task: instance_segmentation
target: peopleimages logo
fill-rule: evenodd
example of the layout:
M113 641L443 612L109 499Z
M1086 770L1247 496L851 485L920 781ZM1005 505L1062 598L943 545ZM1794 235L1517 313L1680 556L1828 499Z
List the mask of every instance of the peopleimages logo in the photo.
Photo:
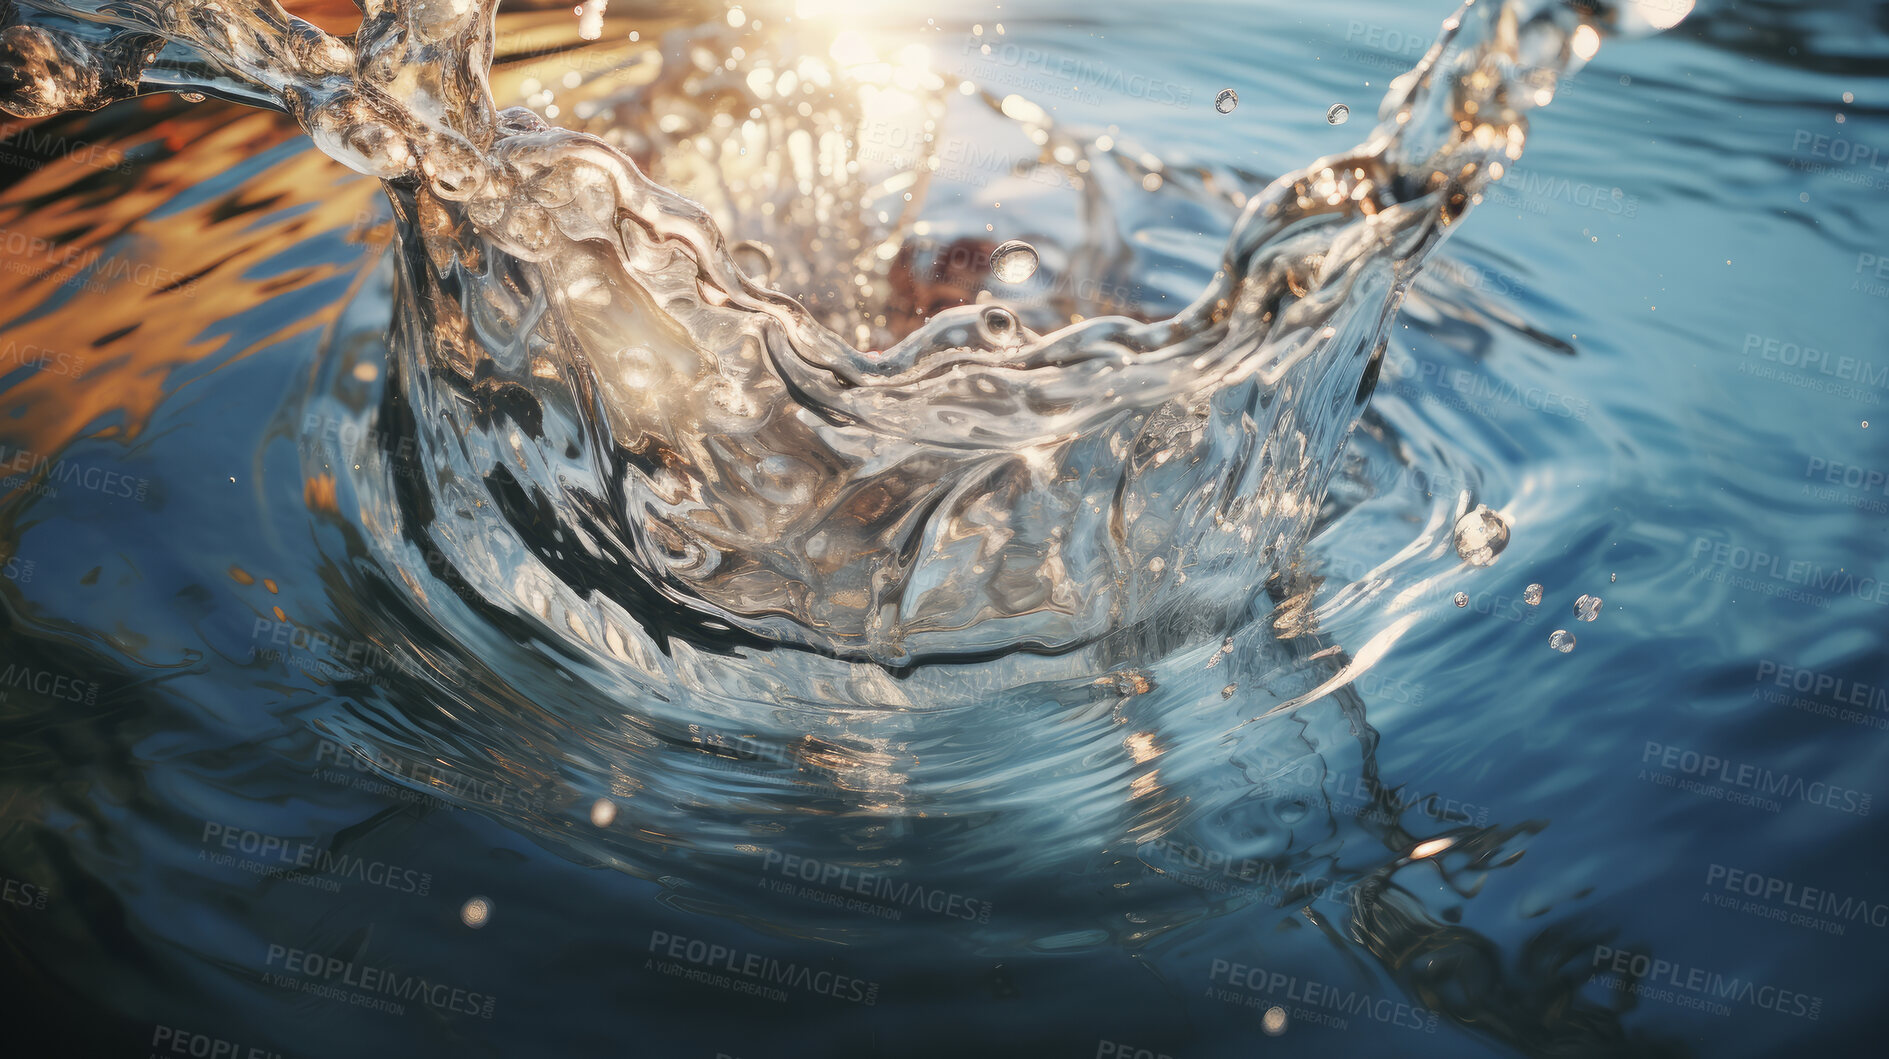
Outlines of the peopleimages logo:
M1666 786L1678 786L1724 800L1755 803L1777 812L1777 802L1766 803L1762 796L1774 796L1866 817L1873 807L1871 794L1799 776L1684 748L1647 740L1643 749L1641 777ZM1660 778L1685 777L1683 783L1661 782ZM1648 764L1659 772L1648 773Z
M267 948L266 966L283 970L272 984L293 986L310 993L357 1006L404 1014L404 1007L398 1001L417 1002L445 1013L493 1018L496 997L438 982L419 975L412 975L272 943ZM348 993L342 987L361 991Z
M1344 38L1347 44L1361 44L1370 48L1412 58L1423 55L1437 38L1435 29L1410 33L1376 24L1370 24L1357 20L1349 20ZM1402 68L1407 70L1410 64L1406 62Z
M244 1047L235 1041L167 1025L156 1025L150 1044L152 1059L162 1056L188 1056L192 1059L283 1059L281 1054L260 1046Z
M1731 583L1770 595L1826 606L1829 594L1844 595L1881 606L1889 604L1889 583L1867 573L1860 575L1843 567L1829 568L1803 560L1790 560L1776 554L1702 536L1695 539L1691 551L1694 560L1708 557L1721 571L1707 574L1709 580ZM1799 586L1825 595L1819 596L1807 591L1795 591L1780 586Z
M256 617L252 625L252 659L259 662L278 662L323 676L360 676L370 672L376 675L404 674L409 677L425 677L427 671L414 657L390 652L376 642L360 640L344 640L323 631L265 617ZM261 648L255 647L255 642L274 646ZM281 647L292 648L294 653L280 651ZM323 665L333 668L332 673L322 670Z
M1407 397L1431 400L1464 410L1473 410L1472 406L1488 407L1495 404L1513 405L1529 412L1585 422L1591 409L1587 401L1534 386L1520 386L1505 379L1493 378L1468 369L1450 368L1433 361L1419 361L1415 374L1396 378L1400 392ZM1462 401L1451 401L1446 395L1435 393L1439 389L1461 396Z
M878 905L859 909L863 911L891 911L895 916L899 909L922 909L942 916L980 923L989 923L991 903L940 889L932 889L885 874L858 870L851 867L769 850L764 857L763 869L829 889L857 895Z
M6 578L22 584L32 581L36 568L36 561L15 556L9 556L0 569Z
M1844 895L1825 889L1803 885L1780 878L1715 863L1706 868L1706 883L1708 887L1761 900L1786 910L1799 911L1851 924L1864 923L1879 928L1889 927L1889 904Z
M18 273L49 277L67 268L76 270L67 282L83 278L82 286L97 292L109 291L112 281L125 280L137 285L194 297L196 284L184 273L121 256L106 257L102 248L95 247L85 250L22 232L8 230L0 232L0 246L8 256L7 269ZM30 259L38 259L43 253L52 264L35 272Z
M1489 807L1432 794L1405 800L1402 788L1385 788L1361 774L1330 768L1314 756L1288 760L1262 756L1251 771L1259 778L1252 789L1255 797L1296 798L1308 795L1325 795L1329 812L1371 822L1396 823L1407 814L1417 814L1448 823L1487 824L1491 811Z
M1422 703L1425 693L1425 686L1384 676L1373 670L1368 670L1352 680L1351 685L1359 694L1374 702L1393 702L1406 705L1418 705Z
M347 745L325 738L318 741L315 761L333 766L317 772L318 778L374 793L411 801L435 798L448 805L479 803L495 808L531 812L543 811L548 803L543 795L512 786L506 782L478 777L435 759L409 759L383 751ZM413 787L375 782L382 778L396 779Z
M1506 178L1487 187L1484 196L1509 208L1520 208L1535 213L1547 213L1546 202L1559 201L1577 207L1627 219L1636 218L1640 199L1617 186L1607 186L1526 170L1511 170Z
M0 160L23 166L36 166L55 159L65 159L103 170L129 173L135 169L121 152L91 142L48 133L34 125L15 123L0 128Z
M6 905L37 910L45 909L48 899L48 892L45 888L26 881L6 877L0 880L0 898Z
M644 967L668 975L748 992L784 1001L786 995L777 987L788 986L819 995L875 1006L880 984L755 953L746 953L729 946L654 930L647 951L692 966L695 973L676 973L677 966L649 958Z
M305 882L335 892L340 881L353 880L401 893L426 896L430 893L432 874L334 851L314 843L302 842L215 822L206 822L200 840L205 849L199 852L199 859L241 867L256 874ZM236 853L250 857L238 863Z
M1151 1049L1135 1047L1126 1043L1103 1040L1098 1042L1098 1047L1093 1059L1174 1059L1174 1057L1164 1052L1157 1053Z
M417 455L417 443L412 436L394 436L349 420L307 412L303 417L302 430L303 435L321 442L331 452L348 453L365 443L388 452L396 461L412 461Z
M1889 497L1889 476L1879 469L1835 462L1819 457L1810 457L1807 461L1805 473L1806 478L1820 478L1827 483L1867 492L1879 492Z
M936 179L977 188L988 187L994 179L1015 180L1050 188L1071 188L1076 186L1069 175L1059 167L1045 164L1038 155L1031 153L1013 153L972 138L955 137L940 141L929 141L922 151L914 152L870 146L872 133L869 129L861 138L860 161L881 162L899 170L925 166ZM988 254L977 254L976 260L981 266L988 263ZM901 134L891 138L904 140Z
M1801 667L1764 660L1757 665L1755 680L1761 683L1768 682L1780 687L1819 696L1835 703L1889 712L1889 687L1860 682Z
M1438 258L1425 265L1419 280L1447 280L1451 285L1483 292L1506 298L1520 298L1528 295L1529 289L1519 281L1503 273L1451 258Z
M1794 132L1792 149L1830 163L1859 167L1889 174L1889 162L1876 146L1805 129L1799 129Z
M1806 480L1799 494L1820 501L1835 503L1861 511L1889 514L1889 500L1872 495L1878 493L1889 499L1889 475L1878 469L1833 461L1820 457L1808 457L1804 473Z
M829 779L816 767L792 753L787 747L743 735L733 736L718 732L707 731L698 733L687 744L677 744L676 749L687 747L702 753L704 765L712 769L760 777L772 781L786 780L805 793L830 794L846 798L844 790Z
M99 683L83 681L65 674L9 663L0 674L0 701L4 701L12 689L29 690L41 696L52 699L95 705L100 687Z
M965 38L961 49L960 76L967 76L964 65L984 67L981 77L988 81L1085 102L1101 103L1104 93L1163 105L1184 106L1192 100L1193 88L1105 64L1051 52L973 33ZM995 72L992 68L1007 68L1042 76L1014 78Z
M1728 1016L1731 1010L1719 1001L1731 1001L1815 1021L1820 1018L1823 998L1751 980L1722 974L1608 946L1597 946L1590 965L1594 972L1590 979L1608 988L1622 989L1639 998L1653 999ZM1603 977L1610 974L1629 976L1625 981Z
M1759 687L1755 693L1762 701L1876 729L1889 729L1889 688L1766 659L1758 663L1755 680Z
M1257 858L1233 858L1223 851L1192 845L1168 836L1139 845L1135 851L1148 873L1170 878L1189 887L1220 893L1257 891L1268 904L1278 908L1289 902L1306 903L1317 899L1343 899L1358 883L1354 880L1336 880L1323 876L1312 876L1273 861Z
M1853 280L1849 291L1864 293L1874 297L1889 297L1889 283L1878 282L1889 279L1889 256L1870 252L1859 252L1854 272L1860 278Z
M0 444L0 488L22 487L41 495L57 496L57 485L75 485L85 489L138 501L145 500L150 484L148 480L97 467L85 467L65 458L53 459L28 450Z
M13 365L33 368L41 372L78 378L83 375L87 365L86 359L31 344L8 341L0 349L0 370L4 370L6 365Z
M1209 983L1223 983L1232 989L1216 989L1210 984L1208 995L1225 1002L1257 1007L1283 1002L1296 1005L1290 1015L1299 1021L1345 1028L1345 1024L1318 1017L1320 1012L1371 1019L1382 1024L1434 1034L1438 1020L1436 1012L1401 1001L1322 983L1315 980L1218 958L1210 966Z
M1773 377L1754 370L1755 362L1765 362L1825 379L1880 389L1889 388L1889 363L1873 363L1860 358L1753 333L1746 333L1739 354L1749 362L1740 366L1741 373ZM1818 386L1846 396L1865 396L1862 391Z

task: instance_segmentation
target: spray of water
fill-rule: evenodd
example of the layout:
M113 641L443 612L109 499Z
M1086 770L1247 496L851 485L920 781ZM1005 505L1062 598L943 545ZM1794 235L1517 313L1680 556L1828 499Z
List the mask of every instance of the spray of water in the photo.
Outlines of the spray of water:
M1238 616L1274 562L1304 535L1338 450L1371 390L1387 327L1416 268L1523 149L1527 112L1550 101L1556 75L1588 59L1619 13L1522 0L1465 4L1418 66L1393 84L1365 143L1285 175L1250 200L1231 233L1220 269L1192 304L1167 319L1091 318L1039 334L1001 303L943 308L885 349L856 349L813 310L768 286L753 243L732 246L706 208L657 184L605 138L550 127L524 108L497 110L487 86L495 3L365 3L359 31L337 38L264 3L178 3L7 3L0 59L10 76L0 104L22 116L96 105L154 87L215 93L287 110L328 155L387 184L404 232L394 378L417 438L427 492L418 532L487 600L605 643L654 605L688 614L684 622L888 665L1016 650L1062 651L1177 608ZM781 142L782 161L837 175L847 159L798 157Z
M1376 737L1348 675L1383 653L1401 625L1350 653L1320 641L1303 577L1283 562L1314 525L1336 458L1373 387L1389 324L1418 267L1523 150L1527 115L1611 33L1657 28L1678 8L1483 0L1460 9L1416 68L1393 84L1364 143L1291 172L1246 199L1206 289L1171 317L1133 306L1005 301L1012 250L929 263L915 214L930 172L923 156L871 157L860 129L888 115L931 130L948 86L921 69L814 59L856 46L760 19L671 30L642 52L606 51L594 74L660 57L654 75L562 93L569 130L492 102L493 3L365 2L359 31L337 38L262 2L0 0L0 107L40 116L155 90L211 94L288 112L327 155L384 182L400 235L383 263L393 305L365 296L342 312L344 332L388 332L385 384L363 408L326 377L307 389L322 419L361 418L358 448L304 453L311 500L346 546L328 568L338 625L412 663L377 685L343 678L283 710L373 770L660 884L687 907L764 921L752 871L756 847L894 872L921 863L932 885L1039 912L976 928L984 951L1146 940L1174 925L1252 905L1284 914L1341 896L1352 912L1343 929L1425 1004L1534 1049L1617 1053L1618 1021L1584 1008L1549 936L1536 989L1509 990L1495 945L1433 915L1396 886L1397 873L1431 865L1465 898L1539 826L1428 821L1376 768ZM990 102L1055 159L1076 145L1042 110L1014 97ZM1465 562L1497 562L1508 528L1464 507L1455 543ZM801 906L779 915L794 935L857 938L873 928ZM1035 243L1033 267L1065 276L1108 254Z

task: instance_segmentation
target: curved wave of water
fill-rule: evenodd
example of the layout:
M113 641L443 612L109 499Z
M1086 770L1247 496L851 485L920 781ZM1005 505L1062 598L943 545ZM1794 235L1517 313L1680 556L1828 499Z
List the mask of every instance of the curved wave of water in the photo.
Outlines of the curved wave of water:
M677 904L767 924L745 875L758 844L883 870L925 858L928 884L1005 904L1056 905L1040 874L999 883L1025 846L1037 864L1088 862L1115 896L1078 923L1051 910L978 938L984 949L1130 943L1228 909L1267 904L1286 917L1341 885L1362 912L1350 927L1373 952L1477 944L1398 897L1391 877L1420 860L1439 864L1460 892L1513 855L1533 825L1443 826L1375 776L1375 736L1345 681L1359 670L1320 625L1372 600L1372 580L1320 610L1299 549L1320 525L1341 525L1350 499L1325 495L1380 369L1386 330L1425 258L1522 147L1525 117L1612 27L1560 6L1482 3L1461 11L1416 71L1397 82L1367 143L1284 176L1243 206L1217 273L1192 305L1165 318L1146 307L1058 326L1076 302L1010 306L949 291L903 325L884 310L915 294L916 220L760 213L752 174L706 205L663 189L604 136L551 128L484 95L490 9L437 23L404 7L371 8L363 30L344 42L265 10L66 6L81 28L27 14L36 56L121 55L78 83L37 77L20 111L92 104L161 81L287 108L332 156L388 182L399 242L347 306L285 421L344 421L358 446L310 446L302 461L343 635L387 647L391 673L323 673L324 696L298 710L308 738L356 748L366 770L506 818L527 831L663 884ZM831 108L758 131L757 167L778 167L783 198L798 201L797 140L858 151L863 111L841 91ZM761 49L769 34L716 28L664 42L668 70L600 126L694 93L697 47ZM688 121L621 147L680 175L700 145ZM1423 528L1413 552L1441 549L1465 499L1454 490L1407 501ZM999 113L1053 153L1065 134L1040 111L993 99ZM845 168L814 170L836 210L884 182ZM1459 1005L1527 1027L1528 1002L1483 995ZM875 932L797 907L797 927L839 936ZM915 79L900 106L926 114L941 86ZM1329 777L1355 768L1363 777L1342 801L1325 793ZM845 254L820 255L810 234L837 232ZM1255 723L1284 704L1306 703L1281 724Z
M526 110L497 112L485 87L493 9L379 8L347 42L276 11L135 5L77 9L108 34L82 36L22 23L37 46L108 52L138 68L182 47L220 74L197 87L243 86L294 113L326 153L389 183L406 239L393 377L419 449L401 481L423 487L421 525L406 525L487 599L579 631L592 643L633 635L638 616L664 600L688 624L890 664L1018 649L1066 650L1180 606L1240 613L1276 557L1302 538L1336 452L1369 392L1387 324L1424 255L1522 148L1526 112L1551 98L1556 73L1592 55L1600 35L1573 7L1466 5L1423 61L1392 88L1371 141L1279 179L1245 206L1214 281L1179 315L1148 322L1102 316L1036 336L1001 304L943 309L884 351L858 350L743 271L712 219L593 136L545 127ZM132 73L62 82L49 67L9 97L16 112L101 102L136 86ZM496 539L491 510L511 526Z

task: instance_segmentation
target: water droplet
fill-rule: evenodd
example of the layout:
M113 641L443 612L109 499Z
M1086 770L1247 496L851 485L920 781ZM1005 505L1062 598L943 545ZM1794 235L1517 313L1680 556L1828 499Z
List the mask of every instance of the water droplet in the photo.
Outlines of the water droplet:
M1022 327L1014 313L1000 306L991 306L985 310L979 319L979 329L983 338L992 346L1001 347L1014 347L1022 344Z
M1238 106L1238 95L1232 88L1226 88L1219 92L1215 100L1215 107L1218 112L1224 114L1230 113Z
M1454 595L1453 600L1454 604L1459 608L1467 608L1470 598L1466 592L1459 591Z
M1561 653L1569 653L1575 648L1576 640L1574 635L1565 630L1556 630L1550 635L1549 646L1554 650Z
M617 807L609 798L600 798L593 803L590 812L590 819L593 825L600 828L607 827L614 822L617 814Z
M1280 1036L1285 1032L1288 1022L1287 1010L1280 1006L1273 1006L1266 1011L1262 1019L1262 1027L1265 1033L1270 1036Z
M187 102L194 103L198 103L203 102L207 98L205 94L196 92L183 92L179 94L180 98Z
M1332 105L1326 115L1328 123L1335 125L1344 124L1348 119L1350 111L1347 105L1341 103Z
M1574 605L1574 615L1581 621L1592 622L1598 617L1602 604L1602 597L1584 594L1577 599Z
M1032 245L1020 240L1010 240L1001 244L993 251L990 261L991 271L999 281L1008 284L1022 283L1034 275L1039 265L1039 255Z
M491 906L489 901L481 896L474 896L463 905L461 911L462 922L468 927L475 929L482 928L489 920L491 913Z
M1543 596L1543 587L1539 584L1530 584L1525 589L1523 595L1524 602L1531 606L1539 605Z
M1459 557L1473 566L1486 566L1492 564L1509 543L1509 527L1500 516L1483 505L1479 505L1459 518L1454 529L1454 546Z

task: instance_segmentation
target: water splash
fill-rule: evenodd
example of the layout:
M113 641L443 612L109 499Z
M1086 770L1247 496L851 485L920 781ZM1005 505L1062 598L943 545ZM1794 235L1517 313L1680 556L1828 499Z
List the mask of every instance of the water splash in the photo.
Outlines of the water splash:
M867 866L926 863L933 882L1019 906L1084 907L1050 895L1108 889L1107 937L1135 944L1193 918L1256 905L1284 911L1349 888L1363 945L1396 964L1410 939L1452 936L1400 901L1392 876L1423 858L1465 892L1528 831L1426 822L1375 769L1376 735L1347 684L1394 636L1350 659L1320 638L1309 585L1287 561L1315 519L1333 456L1374 384L1384 329L1418 264L1522 143L1509 69L1543 103L1537 50L1576 21L1485 6L1451 24L1448 38L1386 104L1387 122L1363 146L1284 177L1250 204L1208 292L1172 319L1052 320L1042 307L978 297L991 250L966 255L976 277L907 327L888 322L896 300L966 280L920 269L922 234L895 203L924 188L922 171L880 179L848 136L898 73L870 82L833 67L830 106L781 89L802 47L754 24L670 34L625 64L662 63L642 93L573 90L557 97L588 133L550 129L524 111L496 111L487 137L448 100L464 81L415 90L399 56L412 25L340 40L355 65L277 95L167 36L140 87L214 84L218 95L281 106L388 184L400 225L393 310L365 293L346 315L357 330L395 321L390 368L376 402L319 404L362 389L337 357L310 396L322 414L366 419L359 448L307 454L311 504L345 541L328 570L349 634L413 651L429 679L383 689L344 682L303 717L315 732L374 761L438 763L439 772L530 794L518 807L442 793L679 892L693 907L764 920L749 872L755 842L823 858L842 848ZM1056 152L1067 140L1040 110L1008 98L993 107ZM916 75L898 108L924 122L940 84ZM1066 939L1073 925L1053 914L1000 928ZM744 128L762 88L797 107ZM744 48L764 79L725 66L720 46ZM1507 1003L1579 1011L1567 990ZM1461 834L1447 858L1425 858L1439 826ZM836 919L805 928L826 937L871 931ZM1002 871L1015 848L1031 849L1036 873ZM1237 878L1200 862L1200 848L1242 865ZM1057 275L1062 255L1028 232ZM1279 701L1290 723L1256 724ZM1059 882L1045 866L1087 865Z
M991 256L992 273L1001 283L1016 284L1025 282L1035 274L1039 264L1038 254L1032 246L1022 240L1010 240L998 246Z
M1487 566L1493 564L1509 543L1510 531L1506 521L1498 514L1483 505L1479 505L1466 512L1457 520L1453 533L1453 544L1458 557L1473 566Z
M1551 99L1555 74L1589 57L1607 18L1548 3L1466 4L1416 69L1395 81L1367 143L1282 177L1245 207L1217 275L1190 307L1165 320L1097 317L1038 334L973 306L940 310L885 350L856 349L796 300L758 284L704 208L650 181L626 155L598 137L548 127L523 108L498 111L487 88L494 0L475 5L369 4L358 32L338 38L265 4L61 4L6 7L7 110L28 115L96 105L155 86L209 92L286 109L329 156L385 182L403 224L402 302L395 345L399 410L413 423L426 497L382 498L408 537L423 535L443 564L389 556L416 585L445 565L501 609L547 621L593 644L622 639L653 606L685 613L676 624L892 665L1013 650L1065 651L1182 605L1236 620L1275 561L1304 536L1336 453L1371 388L1388 324L1417 266L1523 147L1527 112Z

